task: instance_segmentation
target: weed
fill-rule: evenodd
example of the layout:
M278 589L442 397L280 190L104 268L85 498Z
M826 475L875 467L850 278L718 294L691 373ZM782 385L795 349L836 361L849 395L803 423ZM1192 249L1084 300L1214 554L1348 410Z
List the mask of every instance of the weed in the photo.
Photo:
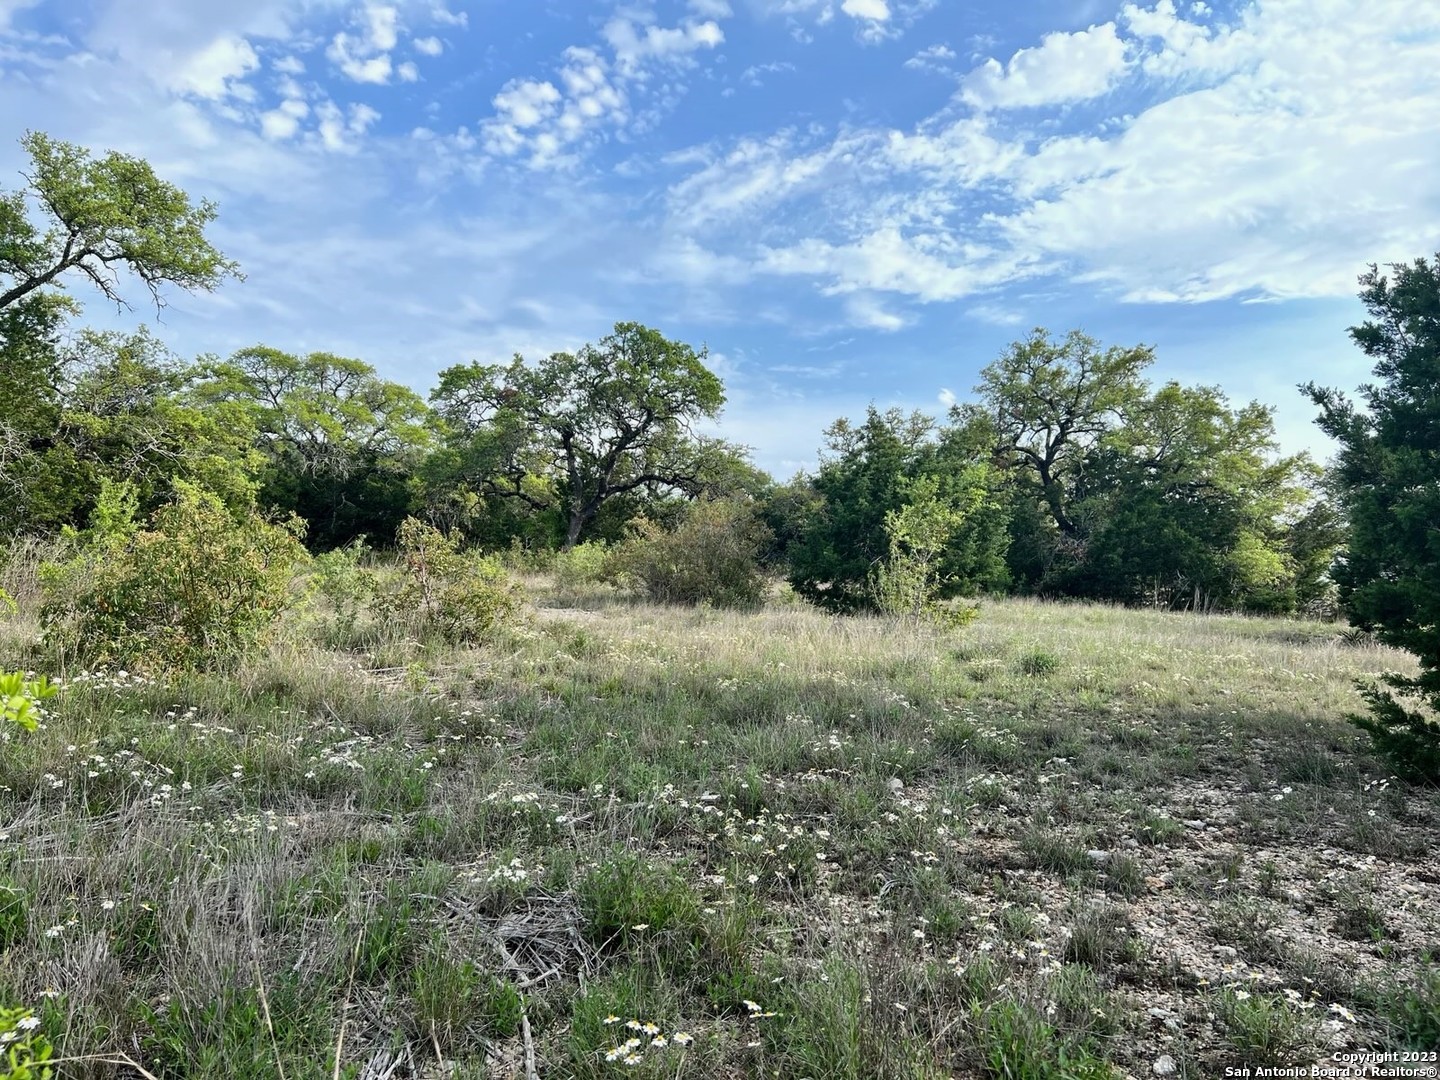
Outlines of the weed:
M1250 1065L1281 1066L1293 1064L1304 1053L1313 1051L1320 1026L1313 1012L1302 1008L1303 1002L1294 1002L1281 995L1254 993L1242 989L1226 988L1217 995L1216 1008L1226 1039L1240 1054L1237 1060Z
M1018 660L1016 666L1019 672L1028 676L1041 677L1048 676L1058 671L1061 665L1060 658L1053 653L1045 650L1033 650L1022 655Z
M1064 1038L1032 1008L1014 1001L1003 1000L983 1011L978 1027L977 1048L984 1074L997 1080L1113 1080L1114 1073L1110 1066L1082 1042L1072 1042Z

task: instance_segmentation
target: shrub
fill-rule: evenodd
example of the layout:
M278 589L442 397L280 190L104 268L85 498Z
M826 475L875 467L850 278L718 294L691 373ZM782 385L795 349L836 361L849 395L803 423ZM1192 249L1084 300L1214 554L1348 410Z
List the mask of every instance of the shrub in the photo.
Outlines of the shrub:
M632 523L630 537L615 550L611 566L617 579L636 592L657 603L690 604L706 603L720 608L757 608L763 601L766 584L758 566L758 555L768 541L768 529L760 522L752 505L738 498L692 502L679 526L671 533L643 517Z
M971 487L961 504L940 497L938 479L927 475L907 485L909 501L897 510L886 511L884 523L890 554L871 571L870 590L875 608L882 614L935 621L955 627L972 621L978 613L972 606L950 607L939 603L946 584L941 568L947 546L970 512L981 503L984 493L980 487Z
M1372 319L1349 330L1350 336L1374 362L1376 381L1361 388L1362 405L1333 390L1307 384L1303 389L1322 412L1316 423L1341 446L1328 476L1344 507L1348 524L1347 549L1332 571L1342 604L1354 626L1374 633L1379 642L1414 654L1421 671L1416 677L1391 674L1361 689L1371 712L1352 718L1397 770L1414 779L1440 783L1440 561L1437 557L1435 523L1440 516L1440 457L1436 435L1440 423L1440 252L1434 260L1391 265L1393 280L1373 265L1360 279L1360 297Z
M22 1008L0 1008L0 1046L5 1051L0 1060L0 1080L49 1080L54 1074L52 1067L46 1063L52 1059L53 1048L44 1034L39 1031L40 1023L30 1010Z
M294 599L290 586L292 570L307 558L298 538L303 528L297 519L277 526L251 510L234 515L215 494L184 482L176 482L174 500L155 511L148 530L135 529L133 523L98 521L70 560L45 567L43 576L45 599L41 614L47 643L62 654L90 663L120 664L139 668L192 669L224 667L261 645Z
M414 518L408 518L400 527L398 538L402 561L403 577L398 589L382 600L382 606L391 616L408 624L418 635L432 635L453 643L471 643L491 640L497 631L516 617L522 600L518 589L512 585L498 559L459 552L458 538Z
M375 572L362 564L371 551L361 537L348 545L314 557L311 581L314 593L326 601L329 609L328 616L322 622L322 631L329 643L336 643L355 627L379 595L380 582Z
M552 561L557 587L570 591L607 582L611 577L611 553L603 542L590 541L576 545L571 550L557 553Z

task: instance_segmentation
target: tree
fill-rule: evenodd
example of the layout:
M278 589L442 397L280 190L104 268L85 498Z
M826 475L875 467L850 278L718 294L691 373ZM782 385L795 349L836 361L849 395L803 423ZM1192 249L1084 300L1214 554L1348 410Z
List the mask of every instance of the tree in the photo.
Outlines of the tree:
M913 491L923 491L947 523L943 542L926 559L941 597L997 584L1004 571L997 553L1003 552L1006 518L993 506L998 475L964 438L949 436L936 440L934 420L926 415L891 409L883 413L871 406L862 425L841 418L826 431L827 449L811 485L818 500L811 502L793 490L790 496L797 519L787 526L800 534L787 544L790 584L803 598L829 610L848 613L876 607L873 577L877 568L893 554L889 521L906 510ZM957 517L947 517L951 509L964 509Z
M209 243L204 232L218 212L208 199L194 204L182 190L158 178L146 161L113 151L95 160L81 147L31 131L20 141L32 160L25 189L0 194L0 311L10 307L75 271L87 278L108 299L123 307L119 271L125 269L141 280L157 306L163 306L162 285L171 284L187 290L213 290L226 276L238 276L237 266ZM36 225L30 214L33 203L44 223Z
M842 417L825 431L827 446L812 484L823 501L819 509L811 512L804 536L790 547L790 583L797 593L810 602L832 611L848 614L874 605L869 581L874 567L889 554L889 540L885 530L886 515L904 505L903 488L935 426L933 419L918 413L907 415L894 408L883 413L871 406L863 423L857 426Z
M446 431L451 480L472 488L485 498L520 504L539 514L558 513L563 523L565 550L572 548L607 503L630 492L698 492L715 472L712 459L733 449L695 434L694 423L717 415L725 399L720 379L703 365L708 353L665 339L658 331L633 323L617 323L611 335L574 353L555 353L531 367L519 355L508 365L463 365L445 370L431 399Z
M157 178L146 162L113 152L95 160L82 148L31 131L22 141L31 163L23 189L0 192L0 458L0 532L82 522L108 468L123 469L126 454L141 452L147 474L138 478L143 486L170 461L175 476L185 476L198 448L211 445L204 417L176 408L174 369L167 359L162 373L151 364L158 347L142 335L80 335L74 348L61 348L61 329L78 307L62 290L68 277L85 276L109 299L123 306L120 275L129 271L146 286L157 306L163 306L163 286L207 290L238 271L204 236L217 211L208 200L193 204L182 190ZM141 396L133 378L143 369L157 375L159 383ZM127 379L132 383L128 404L111 393ZM134 437L125 435L124 423L143 414L144 419ZM195 444L183 429L205 437ZM127 441L130 449L111 456Z
M1348 545L1334 572L1343 606L1355 625L1373 631L1382 642L1416 655L1422 672L1416 677L1392 674L1365 690L1371 715L1355 718L1395 764L1411 775L1440 781L1440 551L1440 255L1389 266L1393 280L1373 265L1360 279L1360 297L1371 319L1349 330L1352 339L1373 360L1377 382L1360 387L1363 409L1335 390L1305 384L1302 389L1320 409L1319 427L1340 444L1332 474L1349 520Z
M1076 517L1085 522L1084 560L1067 568L1068 591L1110 600L1203 610L1224 606L1274 611L1294 609L1297 568L1288 551L1291 524L1312 495L1307 484L1319 473L1305 454L1277 458L1272 409L1254 402L1233 410L1218 387L1184 387L1172 381L1131 407L1125 423L1104 435L1087 456L1075 497Z
M1078 331L1071 331L1062 342L1053 341L1046 330L1037 327L1028 339L1012 344L1003 356L981 371L981 382L975 389L981 400L980 408L992 421L998 435L1000 452L1012 463L1030 475L1056 526L1066 537L1080 537L1082 530L1068 502L1077 469L1087 450L1143 398L1146 386L1140 374L1153 362L1153 350L1144 346L1101 350L1098 341ZM961 407L954 415L962 421L975 406Z
M889 543L889 555L872 569L870 585L876 606L881 613L919 619L926 617L945 619L947 614L962 622L975 615L975 609L943 609L937 604L944 590L943 557L952 539L965 522L966 518L987 500L986 465L972 466L962 497L940 498L940 483L935 475L924 475L907 486L905 504L885 514L885 530Z
M25 407L15 410L17 443L4 471L10 491L0 510L0 530L33 532L80 525L87 519L106 480L131 484L147 514L169 497L175 480L185 480L217 493L232 509L251 505L254 493L253 472L259 461L251 455L249 428L235 419L220 416L185 400L199 371L175 357L144 328L134 333L81 331L66 345L34 354ZM24 302L0 314L1 323L9 313L32 306ZM0 389L14 372L0 372Z
M366 362L322 352L299 356L261 345L239 351L226 362L207 364L207 377L195 394L212 409L228 409L256 434L256 446L266 458L260 499L272 507L297 514L310 523L309 543L321 551L341 546L364 534L390 540L410 510L410 480L432 440L425 401L408 387L382 379Z
M59 425L57 393L60 365L60 334L66 307L54 297L35 296L0 310L0 446L0 534L13 530L27 518L24 508L31 499L27 480L35 466L37 454Z

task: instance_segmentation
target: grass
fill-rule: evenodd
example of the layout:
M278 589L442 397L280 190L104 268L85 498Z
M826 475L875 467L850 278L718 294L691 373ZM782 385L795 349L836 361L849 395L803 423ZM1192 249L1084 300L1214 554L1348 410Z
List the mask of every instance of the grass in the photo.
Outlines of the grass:
M786 602L749 615L655 607L535 576L530 619L486 650L458 649L367 630L325 635L326 611L298 617L283 640L228 679L197 675L171 682L71 672L41 731L13 736L0 754L0 1004L34 1007L68 1077L130 1077L122 1053L159 1077L524 1077L529 1053L542 1077L1004 1077L1058 1080L1146 1074L1167 1053L1187 1076L1216 1076L1238 1061L1312 1064L1340 1049L1430 1049L1437 1029L1436 798L1392 780L1343 717L1358 706L1352 679L1408 662L1323 624L1011 601L985 603L975 624L950 632L876 619L838 619ZM13 567L6 578L28 607L0 628L0 665L35 667L33 596Z

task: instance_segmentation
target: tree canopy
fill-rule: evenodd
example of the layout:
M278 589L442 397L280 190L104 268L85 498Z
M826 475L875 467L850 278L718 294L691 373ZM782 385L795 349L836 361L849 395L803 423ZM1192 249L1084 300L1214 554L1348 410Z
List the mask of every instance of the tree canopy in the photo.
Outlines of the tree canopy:
M432 442L426 403L413 389L381 378L367 362L319 352L301 356L259 345L238 351L226 361L209 363L194 396L212 410L226 410L240 425L254 432L255 447L264 457L260 497L269 507L298 514L310 522L309 543L321 550L340 546L364 534L388 544L411 508L411 482Z
M123 306L120 271L129 271L145 285L157 307L164 304L162 286L170 284L185 290L213 290L225 277L238 275L238 266L215 248L204 234L218 212L211 201L192 202L183 190L157 177L147 161L115 152L94 159L84 148L32 131L21 140L31 162L24 189L0 193L0 309L5 309L48 286L63 286L62 278L73 271L87 279L109 300ZM42 220L36 224L31 208Z
M563 521L565 548L573 546L607 502L634 490L699 490L713 471L715 456L730 448L696 433L696 422L716 416L725 400L721 380L703 364L707 355L636 322L622 322L606 337L573 353L553 353L532 367L517 355L509 365L472 364L443 370L432 401L447 433L453 475L489 499L516 501L538 512L558 512Z
M1349 330L1353 340L1373 360L1377 382L1360 387L1361 407L1340 392L1310 383L1301 387L1319 408L1318 426L1341 445L1332 474L1349 521L1347 547L1334 572L1344 608L1356 625L1373 631L1381 641L1414 654L1422 668L1419 676L1386 675L1387 688L1368 691L1373 714L1361 723L1406 771L1440 780L1440 255L1432 261L1420 257L1412 264L1392 264L1388 276L1374 266L1362 277L1360 297L1371 318Z

